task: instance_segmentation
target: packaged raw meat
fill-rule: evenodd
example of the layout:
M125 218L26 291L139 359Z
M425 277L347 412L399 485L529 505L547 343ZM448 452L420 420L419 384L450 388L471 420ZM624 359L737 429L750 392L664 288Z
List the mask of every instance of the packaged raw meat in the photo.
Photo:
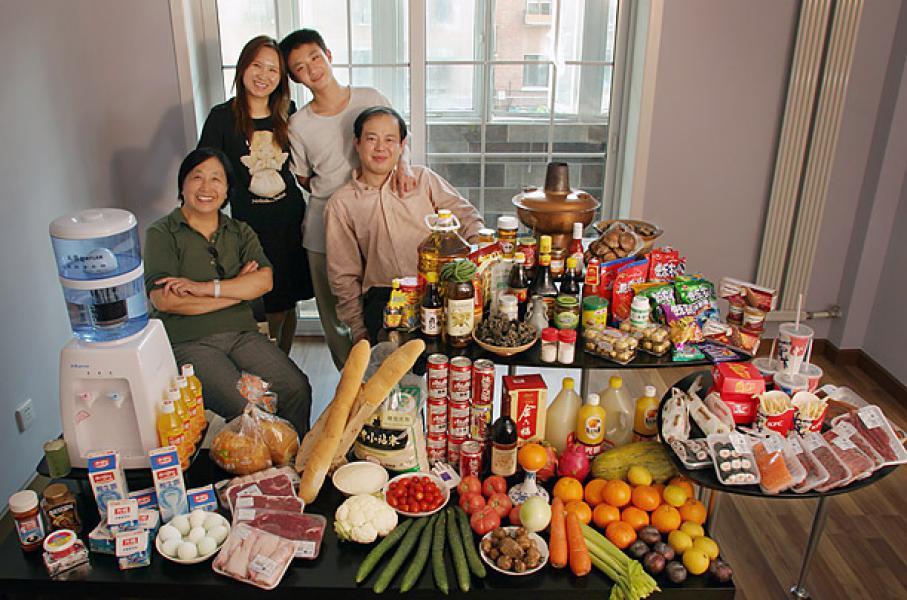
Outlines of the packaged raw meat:
M236 522L235 517L235 513L242 509L264 509L290 512L303 513L305 506L305 502L297 496L240 495L236 499L236 503L234 507L234 523Z
M802 437L801 443L804 449L809 452L814 461L825 469L829 476L825 483L815 485L815 491L824 492L848 484L853 478L851 470L838 456L832 449L821 434L814 432L809 432Z
M726 485L748 485L760 483L760 475L750 445L750 440L745 436L737 432L726 434L710 435L707 439L712 454L715 471L720 482Z
M273 589L279 584L294 556L296 549L296 543L279 536L252 527L246 524L241 524L232 528L230 534L212 565L215 572L267 590Z
M884 465L892 465L907 462L907 451L897 438L895 433L879 407L874 405L869 405L840 416L834 421L835 425L842 422L848 423L858 431L881 457Z
M283 467L274 467L248 475L220 481L214 485L221 505L232 511L232 501L243 491L247 495L287 496L296 495L296 490L299 484L299 476L292 467L287 466Z
M841 436L850 440L873 462L872 472L878 469L884 464L884 460L880 454L876 451L865 437L857 431L855 427L847 422L839 422L832 427L832 430L836 432Z
M828 417L833 425L842 415L854 410L870 406L868 402L849 388L827 384L820 387L815 393L820 397L828 398ZM899 443L907 443L907 432L895 422L888 420L889 425Z
M837 457L847 466L851 473L851 481L862 478L870 474L874 468L874 462L859 449L853 441L834 430L828 430L822 435Z
M712 465L712 459L710 454L708 445L705 439L693 439L691 440L675 440L671 442L671 446L674 451L685 467L692 470L706 468Z
M765 494L777 494L803 481L807 475L806 470L788 448L783 438L776 435L771 435L753 444L753 452L760 475L760 487Z
M829 472L804 448L800 437L793 432L788 436L787 441L791 451L806 471L806 476L802 482L793 486L792 490L797 493L803 493L811 490L827 482L829 478Z
M318 556L327 520L322 515L249 508L237 509L234 516L234 523L247 525L282 537L297 542L295 558L314 559Z

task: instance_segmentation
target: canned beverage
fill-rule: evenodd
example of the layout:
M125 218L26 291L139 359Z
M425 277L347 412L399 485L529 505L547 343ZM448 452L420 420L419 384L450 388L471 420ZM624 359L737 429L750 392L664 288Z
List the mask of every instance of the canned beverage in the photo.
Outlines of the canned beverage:
M452 403L469 403L471 396L472 362L468 357L459 356L450 359L449 392L449 398Z
M462 444L469 438L461 437L447 436L447 453L448 463L455 468L460 466L461 452Z
M494 383L495 379L494 364L491 360L485 359L478 359L473 363L472 386L472 395L471 402L474 404L492 404L494 396Z
M469 439L463 442L460 448L459 472L461 477L472 475L476 477L481 477L482 473L482 445L477 441Z
M449 366L449 361L447 356L443 354L431 354L427 360L427 376L428 398L447 398L448 394Z
M427 407L427 411L428 433L442 433L446 434L448 429L448 405L446 401L440 403L428 402Z
M451 402L448 406L448 434L453 437L461 437L465 438L469 435L470 427L470 405L467 403L457 403Z
M474 440L485 440L491 437L492 410L493 404L473 404L470 409L470 437Z
M426 437L427 458L430 463L439 462L445 462L447 458L448 437L446 433L437 433L429 432Z

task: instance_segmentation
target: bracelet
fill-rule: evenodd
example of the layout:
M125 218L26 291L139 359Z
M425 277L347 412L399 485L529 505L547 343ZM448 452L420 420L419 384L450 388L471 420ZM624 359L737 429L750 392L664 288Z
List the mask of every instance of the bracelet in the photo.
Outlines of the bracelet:
M220 298L221 294L221 281L218 279L214 279L213 282L214 287L214 291L213 296L215 299Z

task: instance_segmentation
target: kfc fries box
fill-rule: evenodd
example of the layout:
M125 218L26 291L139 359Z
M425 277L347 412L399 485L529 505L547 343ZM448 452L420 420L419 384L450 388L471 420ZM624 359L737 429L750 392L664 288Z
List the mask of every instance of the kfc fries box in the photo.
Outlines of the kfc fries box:
M756 420L756 429L760 431L774 431L784 436L793 428L795 411L789 396L783 392L775 390L766 392L758 397Z
M149 455L152 474L162 520L166 523L176 516L189 513L188 499L176 446L166 446L150 450Z
M749 363L720 363L712 367L713 387L711 391L718 392L721 398L731 410L735 423L747 425L753 422L756 417L757 396L765 391L765 381L757 368Z
M103 451L89 454L87 461L87 468L89 481L103 522L106 518L107 506L110 501L127 499L128 490L121 460L117 451Z

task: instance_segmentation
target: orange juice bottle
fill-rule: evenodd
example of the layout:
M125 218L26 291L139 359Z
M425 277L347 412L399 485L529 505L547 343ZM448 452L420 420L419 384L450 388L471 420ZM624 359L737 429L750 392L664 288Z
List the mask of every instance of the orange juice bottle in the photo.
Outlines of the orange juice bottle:
M179 375L176 379L180 393L187 407L189 414L189 425L192 441L195 446L199 443L201 435L201 427L199 426L197 401L195 395L189 388L187 378Z
M181 377L173 379L171 385L171 389L176 390L180 397L174 403L175 409L177 414L181 420L183 425L184 436L186 443L187 455L191 456L195 450L195 439L191 427L191 414L187 403L188 387L180 388L178 381ZM181 390L185 389L185 393Z
M195 375L192 363L187 363L182 366L182 375L186 378L190 392L195 396L197 407L197 415L199 431L203 431L207 425L204 402L203 399L202 384L199 378Z
M176 390L170 390L167 397L163 402L158 415L157 424L157 430L161 446L174 446L177 448L181 466L184 469L188 467L188 455L186 451L185 439L183 433L183 425L175 409L175 402L179 400L179 392Z

